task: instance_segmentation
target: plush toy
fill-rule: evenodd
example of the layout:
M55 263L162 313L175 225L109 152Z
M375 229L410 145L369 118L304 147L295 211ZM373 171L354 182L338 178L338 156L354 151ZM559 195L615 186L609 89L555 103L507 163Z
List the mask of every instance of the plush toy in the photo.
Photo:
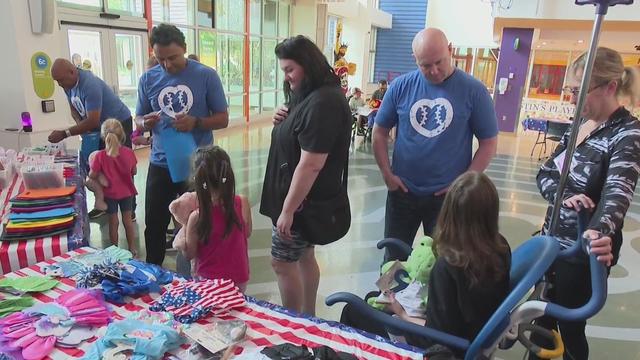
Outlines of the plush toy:
M428 282L431 270L435 264L436 258L432 250L433 238L426 236L419 240L406 261L401 263L407 272L409 277L403 280L407 283L419 282L425 286ZM375 297L372 297L367 300L369 304L378 309L383 309L386 304L377 303ZM391 261L384 264L381 268L381 274L386 273L391 267L395 261Z
M173 215L177 222L183 225L175 236L173 243L173 247L176 249L184 249L186 244L186 238L185 229L190 215L198 209L198 200L195 192L186 192L170 204L169 209L172 215Z

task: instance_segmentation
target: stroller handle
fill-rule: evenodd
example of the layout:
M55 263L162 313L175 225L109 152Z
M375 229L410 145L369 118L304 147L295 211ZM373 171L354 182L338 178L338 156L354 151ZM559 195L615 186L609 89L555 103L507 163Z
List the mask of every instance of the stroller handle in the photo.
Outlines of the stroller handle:
M578 211L578 240L569 248L560 252L557 258L566 259L583 255L579 252L583 251L588 254L591 279L592 296L587 303L579 308L571 309L552 303L548 303L545 309L545 315L553 317L559 320L568 321L581 321L590 318L599 312L605 304L607 295L607 279L608 275L606 266L597 260L597 256L593 254L589 254L588 247L589 239L585 239L582 235L586 228L590 219L588 211Z
M392 248L399 251L403 253L404 256L408 256L411 254L412 250L411 246L401 240L394 238L385 238L377 243L377 248L379 249L388 248Z
M607 13L608 7L614 6L619 4L622 5L628 5L633 4L633 0L575 0L576 5L596 5L596 14L600 15L604 15Z
M437 343L445 345L462 350L467 350L470 344L468 340L458 337L430 328L406 321L373 308L363 300L354 294L345 292L338 292L327 297L325 300L326 305L331 306L340 302L344 302L351 305L362 316L384 325L389 328L403 332L413 334L430 339Z

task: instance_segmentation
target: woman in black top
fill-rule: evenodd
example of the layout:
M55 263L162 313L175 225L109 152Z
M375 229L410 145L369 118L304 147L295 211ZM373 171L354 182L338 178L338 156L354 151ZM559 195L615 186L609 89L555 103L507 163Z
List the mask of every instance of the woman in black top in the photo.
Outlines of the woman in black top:
M620 103L622 97L626 97L634 103L637 99L638 76L634 69L624 67L620 54L614 50L600 47L597 51L591 78L581 116L585 120L574 122L573 126L579 126L577 144L572 161L557 230L554 234L565 248L569 246L577 239L577 210L584 208L593 213L584 236L591 239L591 252L598 255L598 260L609 266L616 265L622 241L622 229L625 215L631 203L638 178L640 166L640 123ZM556 261L550 272L554 287L547 296L560 305L574 308L584 305L591 295L589 267L586 256L566 261ZM544 235L549 232L549 221L556 193L570 129L563 137L552 155L542 166L537 176L537 183L542 195L549 203L543 230ZM565 347L564 359L587 359L589 351L584 331L587 322L559 322L559 327ZM576 101L587 55L583 54L570 67L568 72L570 79L568 83L572 94L572 103ZM537 323L549 328L556 328L555 322L549 319L543 319Z
M347 101L340 88L340 82L322 53L314 43L304 36L297 36L288 39L277 45L275 52L284 73L285 120L276 123L273 130L263 187L260 213L271 218L273 224L272 239L272 266L276 273L283 306L290 309L314 315L319 276L319 269L314 254L313 244L309 242L308 235L301 232L297 213L305 200L321 200L334 198L343 190L342 173L348 157L351 129L351 114Z
M508 243L499 233L498 225L499 213L499 198L495 186L485 174L476 172L466 172L458 177L451 185L446 195L437 222L433 246L437 259L430 274L425 318L410 317L392 293L388 294L392 301L386 310L407 321L426 326L472 341L509 293L509 272L511 264L511 252ZM386 337L386 330L380 325L364 318L348 304L343 310L341 322ZM414 336L407 336L408 343L425 349L434 344L431 340ZM457 356L464 355L454 350Z

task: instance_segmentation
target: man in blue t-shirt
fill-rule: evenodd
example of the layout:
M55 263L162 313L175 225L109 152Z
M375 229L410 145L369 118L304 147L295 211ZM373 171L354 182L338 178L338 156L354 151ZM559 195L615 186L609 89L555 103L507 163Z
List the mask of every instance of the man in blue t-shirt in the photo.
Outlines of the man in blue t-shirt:
M227 104L222 84L215 70L185 57L186 49L185 37L181 31L173 25L161 24L153 29L149 40L158 64L143 74L139 82L136 112L136 124L152 132L153 140L146 185L145 227L146 262L162 265L165 255L166 231L170 220L169 203L186 190L186 179L183 173L179 173L175 164L181 162L190 162L190 153L185 153L184 148L194 144L198 147L209 145L213 142L212 130L225 128L228 124Z
M453 67L451 60L451 46L443 32L433 27L421 31L415 36L412 47L418 70L398 77L391 83L376 117L373 133L373 144L374 154L388 189L385 222L385 238L398 238L411 245L422 222L424 234L431 235L448 186L461 174L467 171L484 171L495 154L497 146L497 121L491 97L483 84L464 72ZM389 132L397 125L397 137L394 148L392 164L389 160L388 149ZM401 258L401 254L389 249L385 255L385 261ZM475 135L480 145L473 155L472 144Z
M105 147L100 137L100 126L106 120L112 118L119 120L125 130L126 137L125 146L131 147L132 118L130 111L127 107L106 83L89 71L78 68L66 59L59 58L54 61L51 71L52 77L64 90L70 105L72 117L76 121L76 125L70 127L65 130L53 130L47 140L53 143L57 143L71 136L80 135L82 139L79 162L82 169L88 173L88 158L91 153ZM106 207L101 209L96 207L88 213L89 218L93 219L105 214Z

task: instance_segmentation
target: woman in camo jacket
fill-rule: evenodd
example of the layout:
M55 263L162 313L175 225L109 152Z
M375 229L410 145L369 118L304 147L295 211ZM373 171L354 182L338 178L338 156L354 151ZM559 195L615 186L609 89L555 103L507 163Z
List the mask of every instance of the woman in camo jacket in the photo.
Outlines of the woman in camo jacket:
M574 121L573 126L580 126L575 152L572 161L556 234L564 248L570 246L577 237L577 210L586 209L593 214L584 235L591 240L591 252L598 255L598 260L609 266L616 265L622 241L622 229L625 215L632 200L640 169L640 122L621 105L622 99L630 100L632 105L637 102L639 80L636 69L625 68L620 54L612 49L600 47L597 51L595 62L582 113L583 122ZM553 289L549 291L549 297L556 303L571 308L582 306L591 297L590 274L587 256L573 259L556 261L550 271ZM543 197L549 202L543 232L547 234L570 129L563 137L552 155L542 166L537 175L537 185ZM589 348L584 331L587 322L560 322L556 324L548 318L537 323L551 329L559 326L565 348L564 359L588 359ZM579 86L586 63L586 54L582 54L570 67L568 87L572 94L572 104L577 101Z

